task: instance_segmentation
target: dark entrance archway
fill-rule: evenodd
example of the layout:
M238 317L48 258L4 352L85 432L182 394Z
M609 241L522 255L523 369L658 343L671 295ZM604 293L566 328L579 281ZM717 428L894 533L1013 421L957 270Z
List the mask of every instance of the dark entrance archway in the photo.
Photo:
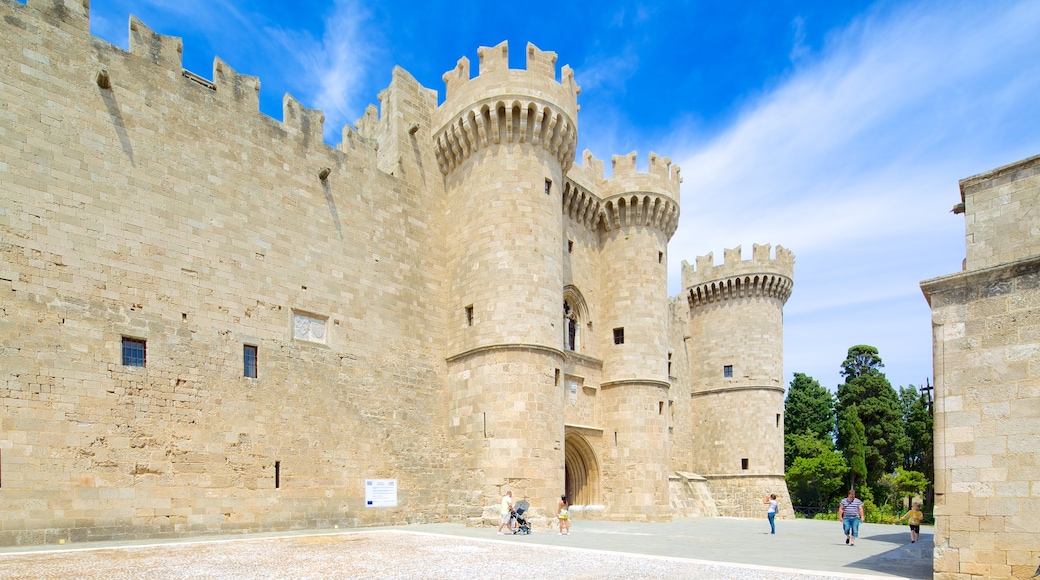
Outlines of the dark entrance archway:
M592 447L584 436L575 432L567 432L565 436L565 492L571 505L596 505L601 503L600 496L600 466Z

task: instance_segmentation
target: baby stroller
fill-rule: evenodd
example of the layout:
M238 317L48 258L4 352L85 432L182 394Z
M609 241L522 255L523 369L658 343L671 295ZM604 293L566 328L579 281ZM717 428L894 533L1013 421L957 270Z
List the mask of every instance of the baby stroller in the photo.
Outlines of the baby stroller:
M512 512L512 516L517 525L513 532L515 534L519 534L524 535L531 534L531 528L530 524L524 514L529 510L530 506L529 502L525 500L520 500L514 504L514 508Z

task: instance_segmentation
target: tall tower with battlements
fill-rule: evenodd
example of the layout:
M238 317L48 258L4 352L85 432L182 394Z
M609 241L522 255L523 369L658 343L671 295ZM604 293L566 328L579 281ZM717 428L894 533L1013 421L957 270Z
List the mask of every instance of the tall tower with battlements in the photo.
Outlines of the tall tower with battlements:
M563 69L562 82L555 79L556 54L527 45L527 70L509 70L507 43L479 48L479 75L470 79L469 61L464 57L445 76L447 95L433 118L435 152L445 181L449 285L448 366L451 434L466 451L463 463L482 474L484 493L493 498L510 488L517 497L551 498L563 489L563 392L558 388L562 363L561 306L563 291L561 185L574 157L578 89L569 67Z
M604 217L600 234L601 245L602 299L606 306L601 327L605 343L601 389L604 424L617 426L617 446L623 451L619 461L629 488L624 504L631 517L652 520L670 519L668 480L660 475L667 472L669 461L670 386L667 367L667 243L677 226L679 210L679 172L669 159L650 154L649 173L636 172L636 153L614 157L612 176L603 183Z
M690 385L692 400L693 470L705 477L721 515L749 517L760 511L760 497L775 492L780 500L781 513L792 513L784 476L783 441L784 386L783 381L783 306L792 293L794 255L779 245L772 257L770 245L754 244L752 260L742 260L740 247L725 250L723 265L715 265L712 253L697 258L695 268L684 262L681 270L684 293L689 305L689 331Z

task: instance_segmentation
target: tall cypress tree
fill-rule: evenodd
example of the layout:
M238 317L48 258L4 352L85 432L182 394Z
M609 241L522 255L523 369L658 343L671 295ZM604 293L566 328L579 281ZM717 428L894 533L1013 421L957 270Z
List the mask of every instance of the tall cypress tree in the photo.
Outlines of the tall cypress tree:
M864 425L858 416L856 405L851 405L839 412L837 421L838 431L838 444L850 468L850 489L856 488L857 483L865 483L868 474L866 460L866 438Z
M855 413L863 426L865 435L864 454L866 466L866 484L873 485L884 474L893 472L902 462L909 449L910 443L904 432L903 416L898 395L880 369L884 366L878 351L874 346L858 345L850 348L846 359L842 364L842 374L846 381L838 387L836 408L839 414L852 407L856 408ZM839 447L845 452L841 444L848 439L839 437Z

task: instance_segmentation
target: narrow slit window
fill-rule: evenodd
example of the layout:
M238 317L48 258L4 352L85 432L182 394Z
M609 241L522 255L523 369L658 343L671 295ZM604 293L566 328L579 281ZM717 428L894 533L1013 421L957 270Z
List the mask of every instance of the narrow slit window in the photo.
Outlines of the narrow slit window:
M550 195L551 191L552 181L546 178L545 183L545 188L544 192L546 195Z
M748 470L749 468L749 459L747 458L742 458L741 461L741 466L742 470Z
M659 415L663 415L664 406L664 402L662 401L660 402L659 403Z
M725 365L723 369L724 377L725 378L732 378L733 376L733 366L731 365Z
M473 305L465 306L465 313L468 326L473 326L474 322L474 314Z
M777 415L776 413L776 427L779 428L781 424L781 419L782 415L778 413Z
M257 378L258 347L254 345L244 345L243 350L244 376L250 378Z
M574 244L573 240L568 240L568 253L572 253Z
M274 480L276 489L280 488L280 461L275 461L274 466Z
M672 375L672 354L670 351L667 355L667 373L670 378Z
M659 251L658 254L658 260L659 264L662 263L663 263L663 252Z
M122 361L124 366L142 367L146 367L146 341L138 339L122 337Z
M614 344L617 345L624 344L624 329L625 328L622 327L613 329Z

